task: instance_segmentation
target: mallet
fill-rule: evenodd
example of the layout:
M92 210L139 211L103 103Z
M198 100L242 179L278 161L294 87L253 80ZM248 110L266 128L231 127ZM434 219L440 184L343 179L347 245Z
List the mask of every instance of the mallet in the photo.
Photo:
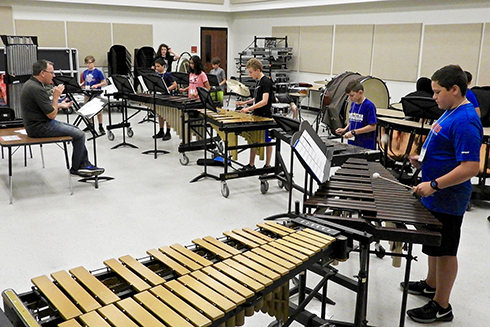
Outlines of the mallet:
M385 180L394 184L396 184L404 187L410 189L412 189L412 187L401 183L381 176L379 173L375 172L376 173L373 173L372 177L375 179L379 178Z

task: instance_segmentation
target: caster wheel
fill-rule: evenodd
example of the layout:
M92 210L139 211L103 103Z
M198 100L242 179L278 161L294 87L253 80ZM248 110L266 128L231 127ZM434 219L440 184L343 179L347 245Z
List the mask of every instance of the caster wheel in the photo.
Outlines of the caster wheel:
M269 184L268 181L264 180L265 181L261 181L260 186L260 190L262 194L266 194L269 188Z
M375 255L379 258L383 258L385 256L386 250L378 243L376 244L375 245Z
M110 141L113 141L115 138L115 136L113 132L112 131L108 131L107 136Z
M127 136L131 138L132 137L134 136L134 133L132 129L130 128L128 128L127 132Z
M488 219L487 220L490 222L490 216L486 218Z
M226 183L227 182L222 182L221 188L221 192L223 197L228 198L228 197L230 193L229 188Z
M282 189L283 188L285 187L285 183L281 180L278 180L278 187Z
M184 153L183 152L180 159L179 157L179 163L180 161L181 165L185 165L184 166L188 165L189 161L189 160L188 156Z

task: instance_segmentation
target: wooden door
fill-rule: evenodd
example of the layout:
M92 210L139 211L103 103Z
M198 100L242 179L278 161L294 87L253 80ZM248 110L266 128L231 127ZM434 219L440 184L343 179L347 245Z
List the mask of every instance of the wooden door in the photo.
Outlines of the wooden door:
M212 69L211 60L215 57L219 57L221 62L220 67L225 70L225 74L227 71L227 46L228 48L227 39L227 28L215 28L201 27L201 57L206 73L208 73Z

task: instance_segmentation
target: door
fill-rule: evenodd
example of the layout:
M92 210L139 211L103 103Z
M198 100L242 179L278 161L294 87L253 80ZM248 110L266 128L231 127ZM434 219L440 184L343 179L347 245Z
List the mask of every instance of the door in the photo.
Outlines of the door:
M227 73L227 28L215 28L201 27L201 57L204 67L206 74L212 69L211 60L215 57L219 57L221 62L220 63L220 67ZM225 75L228 77L228 74Z

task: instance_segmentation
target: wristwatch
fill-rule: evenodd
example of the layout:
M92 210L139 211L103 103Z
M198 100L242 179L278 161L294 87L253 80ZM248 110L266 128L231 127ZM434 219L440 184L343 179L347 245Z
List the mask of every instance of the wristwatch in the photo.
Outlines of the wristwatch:
M432 188L437 191L441 189L438 186L438 182L436 180L432 180L430 183L431 188Z
M351 133L354 137L356 134L355 130L351 130Z

